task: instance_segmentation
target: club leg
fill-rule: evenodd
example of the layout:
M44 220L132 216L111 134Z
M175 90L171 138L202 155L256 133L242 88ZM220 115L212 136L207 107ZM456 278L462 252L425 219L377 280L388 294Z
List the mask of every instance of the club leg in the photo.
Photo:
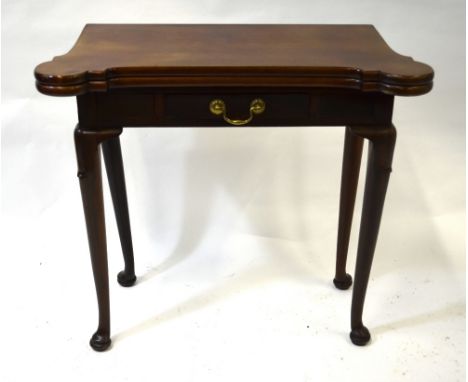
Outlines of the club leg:
M335 277L333 281L336 288L343 290L348 289L352 283L352 277L346 271L346 265L351 228L360 168L363 144L363 137L353 134L350 127L346 127L341 180L340 203L338 231Z
M91 336L90 345L95 351L103 351L108 349L111 343L110 334L110 315L109 292L108 269L105 224L101 171L100 150L100 143L106 139L119 135L122 129L115 129L98 131L84 130L78 124L74 135L78 166L78 172L87 232L98 305L99 318L97 331Z
M370 338L369 330L363 324L362 317L365 297L380 225L391 168L396 137L396 131L393 125L388 126L358 127L352 127L353 133L368 139L369 143L367 171L363 207L359 237L352 299L351 318L351 329L350 338L354 344L362 346L369 342Z
M120 240L124 259L124 270L118 273L117 279L120 285L127 287L134 285L136 280L134 262L134 258L128 206L125 179L119 135L102 142L102 147L104 160L115 213Z

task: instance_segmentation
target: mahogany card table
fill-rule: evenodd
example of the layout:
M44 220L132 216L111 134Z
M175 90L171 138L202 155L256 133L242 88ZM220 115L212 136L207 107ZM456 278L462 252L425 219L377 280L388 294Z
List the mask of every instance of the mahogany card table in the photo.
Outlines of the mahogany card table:
M122 157L119 136L124 128L156 127L161 128L184 127L243 128L306 126L345 126L335 278L333 282L338 289L349 289L353 279L346 271L346 261L364 138L369 142L366 179L352 295L350 339L355 345L365 345L370 339L370 333L362 321L363 309L392 162L396 133L392 120L394 96L420 96L431 91L434 73L431 67L394 52L371 25L172 25L88 24L70 52L35 67L36 88L43 94L54 96L76 96L79 122L74 131L80 185L99 311L98 328L89 342L96 351L106 350L111 345L108 271L100 154L102 148L125 264L117 279L120 285L127 287L134 285L136 278Z

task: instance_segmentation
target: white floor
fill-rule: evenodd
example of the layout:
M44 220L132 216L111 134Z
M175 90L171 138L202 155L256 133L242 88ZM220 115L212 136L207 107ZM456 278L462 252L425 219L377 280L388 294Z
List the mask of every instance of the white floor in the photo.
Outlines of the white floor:
M341 152L343 128L232 130L129 130L122 135L138 277L138 285L128 289L118 286L114 278L123 265L112 209L106 211L110 260L113 349L101 355L90 350L87 342L96 325L96 305L69 129L55 130L46 125L51 116L43 115L42 133L27 129L32 143L18 151L13 142L3 150L3 191L4 209L2 251L8 258L2 280L3 320L3 342L7 358L0 371L3 381L29 380L32 375L53 380L83 381L104 376L109 380L237 381L242 380L300 381L353 379L367 381L463 381L465 370L465 302L464 213L460 208L437 213L437 205L447 201L439 195L430 206L431 195L421 180L426 171L417 168L419 159L412 150L410 127L402 126L365 311L365 322L374 336L371 345L359 349L348 340L351 291L337 291L332 284L334 264ZM361 181L348 268L353 273L362 189ZM461 181L447 175L447 180L459 188L444 190L458 197ZM17 109L14 123L28 125L26 116ZM36 101L21 107L45 109L44 101ZM3 140L8 142L13 128L6 121ZM73 113L73 105L65 104L65 112ZM106 206L111 206L106 184ZM55 144L42 144L50 138Z

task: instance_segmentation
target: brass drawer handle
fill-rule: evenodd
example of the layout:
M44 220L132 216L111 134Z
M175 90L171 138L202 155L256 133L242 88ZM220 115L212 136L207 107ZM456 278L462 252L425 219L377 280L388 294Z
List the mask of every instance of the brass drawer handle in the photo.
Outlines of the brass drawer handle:
M210 112L215 115L222 115L224 120L228 123L235 126L239 126L244 125L248 123L253 119L254 115L257 115L263 113L265 109L265 102L261 99L258 98L253 100L250 105L249 111L250 115L248 118L243 120L239 119L231 119L226 116L226 107L224 101L220 99L216 99L211 101L209 105Z

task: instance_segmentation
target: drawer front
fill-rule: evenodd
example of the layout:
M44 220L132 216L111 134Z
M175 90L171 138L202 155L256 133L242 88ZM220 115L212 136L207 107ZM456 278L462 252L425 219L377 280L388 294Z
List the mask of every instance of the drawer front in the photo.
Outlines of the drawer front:
M232 126L238 124L242 126L272 126L295 125L307 125L310 121L310 104L308 94L286 94L243 93L239 94L221 93L211 93L209 94L166 94L164 98L164 106L163 121L169 125L218 126ZM210 110L210 104L215 100L218 105L222 104L223 109L217 115ZM258 114L251 110L251 106L262 105L264 109L258 109Z
M80 123L91 127L100 128L108 126L117 126L128 127L132 126L179 127L189 126L212 127L234 127L232 120L240 122L241 127L270 126L294 126L372 124L387 124L391 122L394 97L378 93L365 93L354 91L309 89L277 90L270 91L253 89L231 89L223 90L210 88L197 90L189 89L154 89L117 91L105 93L92 93L77 97ZM222 101L223 111L215 114L209 106L214 100ZM260 100L265 108L258 113L252 113L252 104L253 100Z

